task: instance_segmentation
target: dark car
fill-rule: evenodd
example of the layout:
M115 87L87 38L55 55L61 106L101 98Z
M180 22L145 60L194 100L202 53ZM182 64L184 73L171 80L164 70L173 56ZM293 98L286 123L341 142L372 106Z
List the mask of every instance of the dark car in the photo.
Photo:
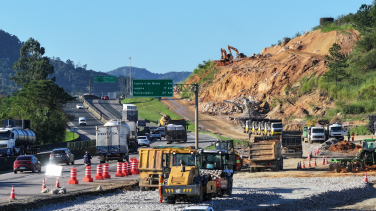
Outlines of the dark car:
M39 160L33 155L20 155L22 156L18 156L14 163L14 172L16 175L19 170L21 172L26 171L32 171L33 173L37 171L40 172L41 172L41 164Z
M62 163L66 163L68 166L71 162L72 166L74 163L74 156L68 148L58 148L60 149L55 149L51 152L50 157L50 163L55 164Z
M150 133L150 127L147 126L145 127L144 128L145 133Z
M104 95L103 100L109 100L109 96L105 96Z

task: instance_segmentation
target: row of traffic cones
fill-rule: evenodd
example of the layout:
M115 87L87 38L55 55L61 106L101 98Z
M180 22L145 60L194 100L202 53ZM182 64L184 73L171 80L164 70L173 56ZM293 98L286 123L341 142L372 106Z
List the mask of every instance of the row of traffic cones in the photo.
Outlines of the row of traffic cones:
M305 169L305 164L303 159L303 164L302 162L298 162L297 167L297 169ZM327 157L323 156L322 165L328 164L328 160ZM311 158L309 154L308 157L308 168L309 168L313 167L311 165ZM313 166L316 167L317 165L316 159L315 157Z

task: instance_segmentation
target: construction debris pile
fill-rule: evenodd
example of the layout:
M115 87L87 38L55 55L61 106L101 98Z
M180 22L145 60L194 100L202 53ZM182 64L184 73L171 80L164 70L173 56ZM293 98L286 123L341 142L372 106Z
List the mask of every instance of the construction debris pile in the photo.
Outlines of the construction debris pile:
M337 152L356 151L360 149L362 147L353 143L351 143L345 140L344 140L342 141L330 146L329 150L332 152Z

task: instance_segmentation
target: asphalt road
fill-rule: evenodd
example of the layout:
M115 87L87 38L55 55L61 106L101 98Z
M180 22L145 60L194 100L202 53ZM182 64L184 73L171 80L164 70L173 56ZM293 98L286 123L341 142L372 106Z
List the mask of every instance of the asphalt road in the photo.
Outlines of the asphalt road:
M41 173L36 173L26 172L15 174L11 171L6 173L0 174L0 203L7 202L9 199L12 185L15 185L15 194L17 199L26 199L32 197L38 197L47 195L40 193L44 177L45 179L46 164L41 164L43 165ZM79 128L78 132L82 140L95 139L95 126L103 124L97 120L85 109L76 109L77 102L69 102L65 108L65 112L74 115L75 119L68 126ZM85 166L82 159L75 160L75 165L58 164L63 167L62 173L63 177L59 181L61 187L66 187L68 191L80 190L93 188L93 184L88 184L83 182ZM134 175L127 177L115 178L117 161L109 161L110 170L110 174L112 177L109 181L126 180L131 180L138 179L138 175ZM199 134L199 146L202 148L209 146L217 139L209 135ZM70 171L72 167L77 167L77 178L79 181L79 185L69 185L67 184L70 177ZM194 133L189 133L187 142L183 144L172 143L171 146L194 146L195 142ZM93 156L92 163L92 177L94 178L96 171L96 165L100 163L96 156ZM157 146L167 146L165 139L160 140L154 140L151 144L151 148ZM56 178L46 178L47 188L51 189L55 186ZM119 110L119 104L110 105L116 102L108 101L106 106L113 106L114 109L109 109L109 112L116 112L116 109ZM78 126L78 117L85 117L87 122L87 126ZM129 158L136 157L138 160L138 153L132 153ZM98 109L104 109L100 105ZM140 147L144 149L148 147ZM99 185L101 183L94 183ZM148 125L153 126L150 123Z

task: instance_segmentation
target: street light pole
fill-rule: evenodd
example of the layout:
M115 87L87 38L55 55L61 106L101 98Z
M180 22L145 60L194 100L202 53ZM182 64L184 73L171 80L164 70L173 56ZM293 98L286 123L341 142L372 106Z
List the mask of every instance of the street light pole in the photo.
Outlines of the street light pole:
M129 84L130 88L130 94L131 96L132 86L131 73L131 57L129 57L130 61L130 80Z

